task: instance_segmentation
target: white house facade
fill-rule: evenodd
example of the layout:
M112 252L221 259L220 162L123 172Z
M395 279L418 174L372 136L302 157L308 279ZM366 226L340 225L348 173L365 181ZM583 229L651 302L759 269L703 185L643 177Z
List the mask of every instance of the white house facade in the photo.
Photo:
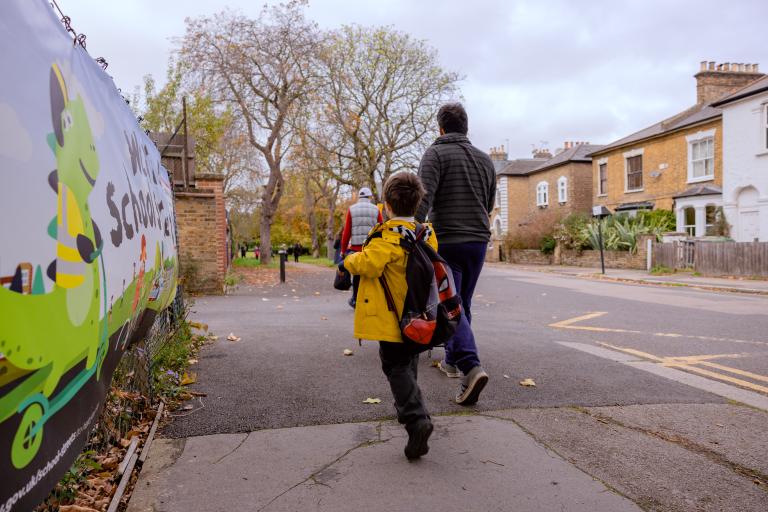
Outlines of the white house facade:
M723 109L723 210L727 221L730 225L730 236L738 242L761 241L768 241L768 76L718 101L715 105Z

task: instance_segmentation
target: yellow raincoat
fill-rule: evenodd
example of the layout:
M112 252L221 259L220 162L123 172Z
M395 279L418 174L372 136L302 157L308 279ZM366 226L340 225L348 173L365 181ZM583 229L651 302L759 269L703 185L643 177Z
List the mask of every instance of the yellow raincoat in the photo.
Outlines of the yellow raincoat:
M354 336L359 339L378 340L390 342L402 342L401 332L395 315L388 308L386 297L379 279L383 272L398 311L398 318L401 315L407 289L406 274L407 253L399 244L401 238L399 234L388 229L397 226L404 226L410 229L415 229L415 223L396 219L392 219L373 228L372 232L382 231L382 237L373 239L359 252L347 256L344 261L344 266L352 275L361 275L354 320ZM433 229L427 243L437 251L437 240Z

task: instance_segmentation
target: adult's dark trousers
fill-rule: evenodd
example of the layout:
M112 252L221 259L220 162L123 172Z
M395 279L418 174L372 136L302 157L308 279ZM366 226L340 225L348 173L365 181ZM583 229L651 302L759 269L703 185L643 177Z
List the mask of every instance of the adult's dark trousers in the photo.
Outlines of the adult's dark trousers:
M480 365L479 357L474 335L471 326L471 313L472 297L484 263L487 246L487 242L467 242L457 243L439 244L438 249L439 253L451 267L456 288L462 298L462 316L454 336L445 343L445 359L446 363L457 367L463 374L467 374L475 367Z
M398 421L408 427L419 421L430 417L423 400L422 394L417 383L418 360L421 349L406 344L380 341L379 353L383 371L389 383L395 403Z

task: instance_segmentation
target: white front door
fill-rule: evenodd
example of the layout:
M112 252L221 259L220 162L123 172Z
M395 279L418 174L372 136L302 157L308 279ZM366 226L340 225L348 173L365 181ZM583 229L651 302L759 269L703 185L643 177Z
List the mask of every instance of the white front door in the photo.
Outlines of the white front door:
M749 242L759 237L759 211L739 211L739 234L738 241Z

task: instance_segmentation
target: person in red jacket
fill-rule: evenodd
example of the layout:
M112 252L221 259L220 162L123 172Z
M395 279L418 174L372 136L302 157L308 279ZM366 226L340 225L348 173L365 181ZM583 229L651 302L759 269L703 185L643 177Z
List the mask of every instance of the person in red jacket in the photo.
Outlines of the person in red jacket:
M371 229L383 221L381 212L377 206L371 202L373 195L369 187L364 187L359 190L358 195L357 202L350 206L347 212L341 240L341 255L342 259L348 254L360 251ZM359 276L353 276L353 289L352 296L349 301L349 305L354 308L356 304L357 292L360 280Z

